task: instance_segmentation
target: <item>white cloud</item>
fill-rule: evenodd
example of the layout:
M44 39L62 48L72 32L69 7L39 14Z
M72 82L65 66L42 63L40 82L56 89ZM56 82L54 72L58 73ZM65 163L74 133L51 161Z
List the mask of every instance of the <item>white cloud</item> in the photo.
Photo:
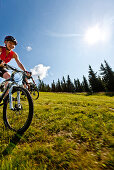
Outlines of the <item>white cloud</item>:
M27 46L26 49L28 52L32 50L32 47L31 46Z
M37 65L32 69L29 70L31 71L34 78L35 79L39 78L37 77L39 76L41 80L47 76L49 74L47 73L50 68L50 66L45 66L42 64L38 64L40 65Z
M61 38L65 38L78 37L83 36L81 34L75 33L69 33L67 34L54 32L47 31L47 35L52 37Z

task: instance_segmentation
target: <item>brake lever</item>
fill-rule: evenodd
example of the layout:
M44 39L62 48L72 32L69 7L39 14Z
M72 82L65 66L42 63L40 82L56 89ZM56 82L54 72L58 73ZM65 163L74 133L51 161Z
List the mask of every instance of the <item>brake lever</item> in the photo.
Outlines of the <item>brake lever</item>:
M8 65L5 63L4 66L6 69L9 69Z

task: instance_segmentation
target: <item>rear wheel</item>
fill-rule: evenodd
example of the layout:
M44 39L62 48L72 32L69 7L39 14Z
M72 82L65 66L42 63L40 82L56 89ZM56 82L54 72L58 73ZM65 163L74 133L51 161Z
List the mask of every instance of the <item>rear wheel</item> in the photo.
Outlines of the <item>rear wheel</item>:
M36 88L35 88L30 91L31 97L34 99L32 100L37 100L39 97L39 90Z
M9 101L9 96L8 94L4 100L3 114L3 118L5 126L12 130L13 130L19 133L22 133L26 131L30 125L32 120L33 114L33 102L31 97L28 91L25 89L21 87L13 87L12 94L12 100L13 108L11 111Z

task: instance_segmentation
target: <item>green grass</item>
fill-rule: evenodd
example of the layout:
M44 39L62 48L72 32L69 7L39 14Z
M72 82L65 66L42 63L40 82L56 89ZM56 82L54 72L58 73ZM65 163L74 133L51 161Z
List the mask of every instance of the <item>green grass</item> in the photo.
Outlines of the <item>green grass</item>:
M16 169L22 170L29 169L50 170L54 169L69 170L77 169L82 170L88 170L93 169L97 170L104 169L114 169L113 153L113 149L114 143L113 144L114 129L113 125L114 115L114 97L105 96L104 94L97 94L89 96L85 94L78 94L56 93L44 93L40 93L39 100L34 101L34 115L32 123L28 130L24 134L17 145L12 144L11 141L12 138L15 134L9 130L4 128L2 117L2 108L1 106L0 125L0 154L7 148L9 154L5 156L2 155L0 159L0 170L11 170Z

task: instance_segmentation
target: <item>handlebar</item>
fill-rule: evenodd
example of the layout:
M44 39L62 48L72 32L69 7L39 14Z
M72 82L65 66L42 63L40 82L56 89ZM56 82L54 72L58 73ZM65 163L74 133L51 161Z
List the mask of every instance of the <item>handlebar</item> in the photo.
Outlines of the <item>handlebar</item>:
M24 71L19 70L16 68L7 64L4 64L4 66L8 69L10 69L16 72L27 73L32 74L32 72Z
M23 72L25 71L18 70L18 69L11 66L7 64L5 64L3 65L7 68L5 69L10 69L16 72Z
M18 73L22 73L23 74L23 78L28 77L26 78L31 78L34 84L35 84L35 82L32 76L32 72L24 71L22 71L14 67L7 64L4 64L4 65L6 68L7 69L15 71L11 74L11 78L10 79L6 79L8 80L6 81L13 80L15 74ZM29 74L31 75L26 75Z

